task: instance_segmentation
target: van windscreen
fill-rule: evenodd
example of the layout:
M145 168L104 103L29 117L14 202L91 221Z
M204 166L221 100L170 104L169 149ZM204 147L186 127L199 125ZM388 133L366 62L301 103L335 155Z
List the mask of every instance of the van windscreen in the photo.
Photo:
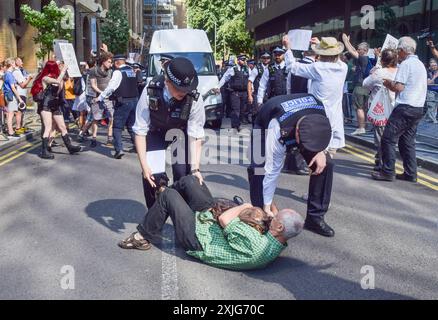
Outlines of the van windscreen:
M168 53L165 55L169 55L173 57L184 57L188 59L193 63L198 75L216 75L215 69L215 65L213 59L212 53ZM160 60L161 54L152 54L149 58L149 66L148 75L152 77L156 76L156 75L160 74L162 69Z

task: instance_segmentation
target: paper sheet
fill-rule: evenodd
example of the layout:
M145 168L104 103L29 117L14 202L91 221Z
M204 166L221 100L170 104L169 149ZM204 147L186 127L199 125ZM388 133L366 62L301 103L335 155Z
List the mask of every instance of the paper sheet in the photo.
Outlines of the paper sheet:
M288 35L292 50L306 51L309 49L310 43L312 36L312 30L307 30L295 29L289 31Z
M166 150L160 150L156 151L150 151L146 153L147 161L148 164L151 169L152 173L152 174L165 173L165 168L166 162L165 157L166 159Z

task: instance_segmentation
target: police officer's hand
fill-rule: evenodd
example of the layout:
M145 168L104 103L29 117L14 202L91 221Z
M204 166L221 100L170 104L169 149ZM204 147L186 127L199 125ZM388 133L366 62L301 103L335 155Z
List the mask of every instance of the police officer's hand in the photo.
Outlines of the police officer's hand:
M251 94L249 97L248 95L248 103L252 105L254 101L253 97L252 96Z
M272 212L271 207L271 205L265 205L264 208L265 213L271 218L274 218L275 216L276 215Z
M148 167L147 166L143 172L143 176L145 180L147 180L151 187L154 188L156 187L155 180L154 175L153 177L152 170Z
M213 89L212 89L215 94L219 94L220 93L220 89L219 88L215 88Z
M204 180L202 176L201 172L200 172L193 173L194 176L198 178L199 181L201 186L204 184Z
M314 166L316 163L316 168L312 173L312 175L320 175L324 170L327 164L327 161L326 156L324 152L320 152L313 158L309 165L310 168Z

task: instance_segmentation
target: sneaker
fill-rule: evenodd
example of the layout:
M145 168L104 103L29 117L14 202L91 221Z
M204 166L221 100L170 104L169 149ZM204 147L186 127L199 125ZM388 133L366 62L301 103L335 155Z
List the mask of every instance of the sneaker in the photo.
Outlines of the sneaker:
M366 132L365 128L360 128L356 130L352 133L353 136L362 135L366 134Z
M21 129L16 129L15 132L17 135L21 135L25 134L25 128L19 128Z
M415 177L409 176L404 173L402 174L397 174L396 177L397 180L408 181L408 182L417 183L417 178Z

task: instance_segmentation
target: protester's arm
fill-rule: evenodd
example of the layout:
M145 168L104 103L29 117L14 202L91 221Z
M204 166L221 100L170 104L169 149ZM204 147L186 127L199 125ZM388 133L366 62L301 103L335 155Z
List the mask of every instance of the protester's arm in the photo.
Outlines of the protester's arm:
M355 48L351 45L350 41L350 37L343 33L342 38L346 48L351 55L356 59L359 57L359 54Z
M263 183L263 191L264 209L268 214L272 215L271 207L280 174L284 164L285 147L279 142L280 136L280 126L277 120L273 119L269 125L268 131L266 135L265 168L265 177Z
M263 101L267 88L269 80L269 68L266 68L260 80L259 86L257 94L257 102L260 106L263 102Z
M100 103L101 102L111 96L112 93L119 88L123 78L122 74L120 70L115 70L107 88L101 93L97 99Z
M18 102L21 103L23 102L16 88L15 84L11 84L11 88L14 94L17 99Z
M427 45L430 47L432 55L436 58L438 59L438 51L435 46L434 42L432 40L428 40L430 41L427 41Z
M254 69L250 71L250 75L249 76L247 90L248 98L248 102L249 104L253 104L253 84L258 75L258 69L255 67Z
M410 76L410 71L408 66L407 65L402 63L398 70L394 82L390 79L383 79L383 85L390 90L397 93L397 94L403 91L408 80Z
M23 76L20 70L15 70L13 74L19 86L23 89L25 89L31 81L34 78L30 75L26 78Z
M218 221L222 228L226 228L227 225L232 221L238 217L240 213L244 210L252 207L252 205L250 204L243 204L243 205L235 207L226 211L219 216Z
M98 88L97 83L97 79L95 78L91 78L90 81L92 89L98 94L100 94L103 92Z
M292 77L292 73L290 72L288 72L286 87L287 94L291 94L291 85L292 85L291 81Z
M57 79L53 79L53 78L47 76L42 79L47 85L54 84L61 86L63 85L64 80L63 80L68 68L68 66L66 65L64 65L63 69L62 69L58 78Z
M191 169L194 170L200 170L200 166L202 151L202 140L205 136L204 125L205 127L206 118L203 98L200 97L197 102L193 106L189 118L188 122L187 131L189 139L189 149ZM201 184L203 184L203 178L201 172L196 172L194 175L198 178Z

